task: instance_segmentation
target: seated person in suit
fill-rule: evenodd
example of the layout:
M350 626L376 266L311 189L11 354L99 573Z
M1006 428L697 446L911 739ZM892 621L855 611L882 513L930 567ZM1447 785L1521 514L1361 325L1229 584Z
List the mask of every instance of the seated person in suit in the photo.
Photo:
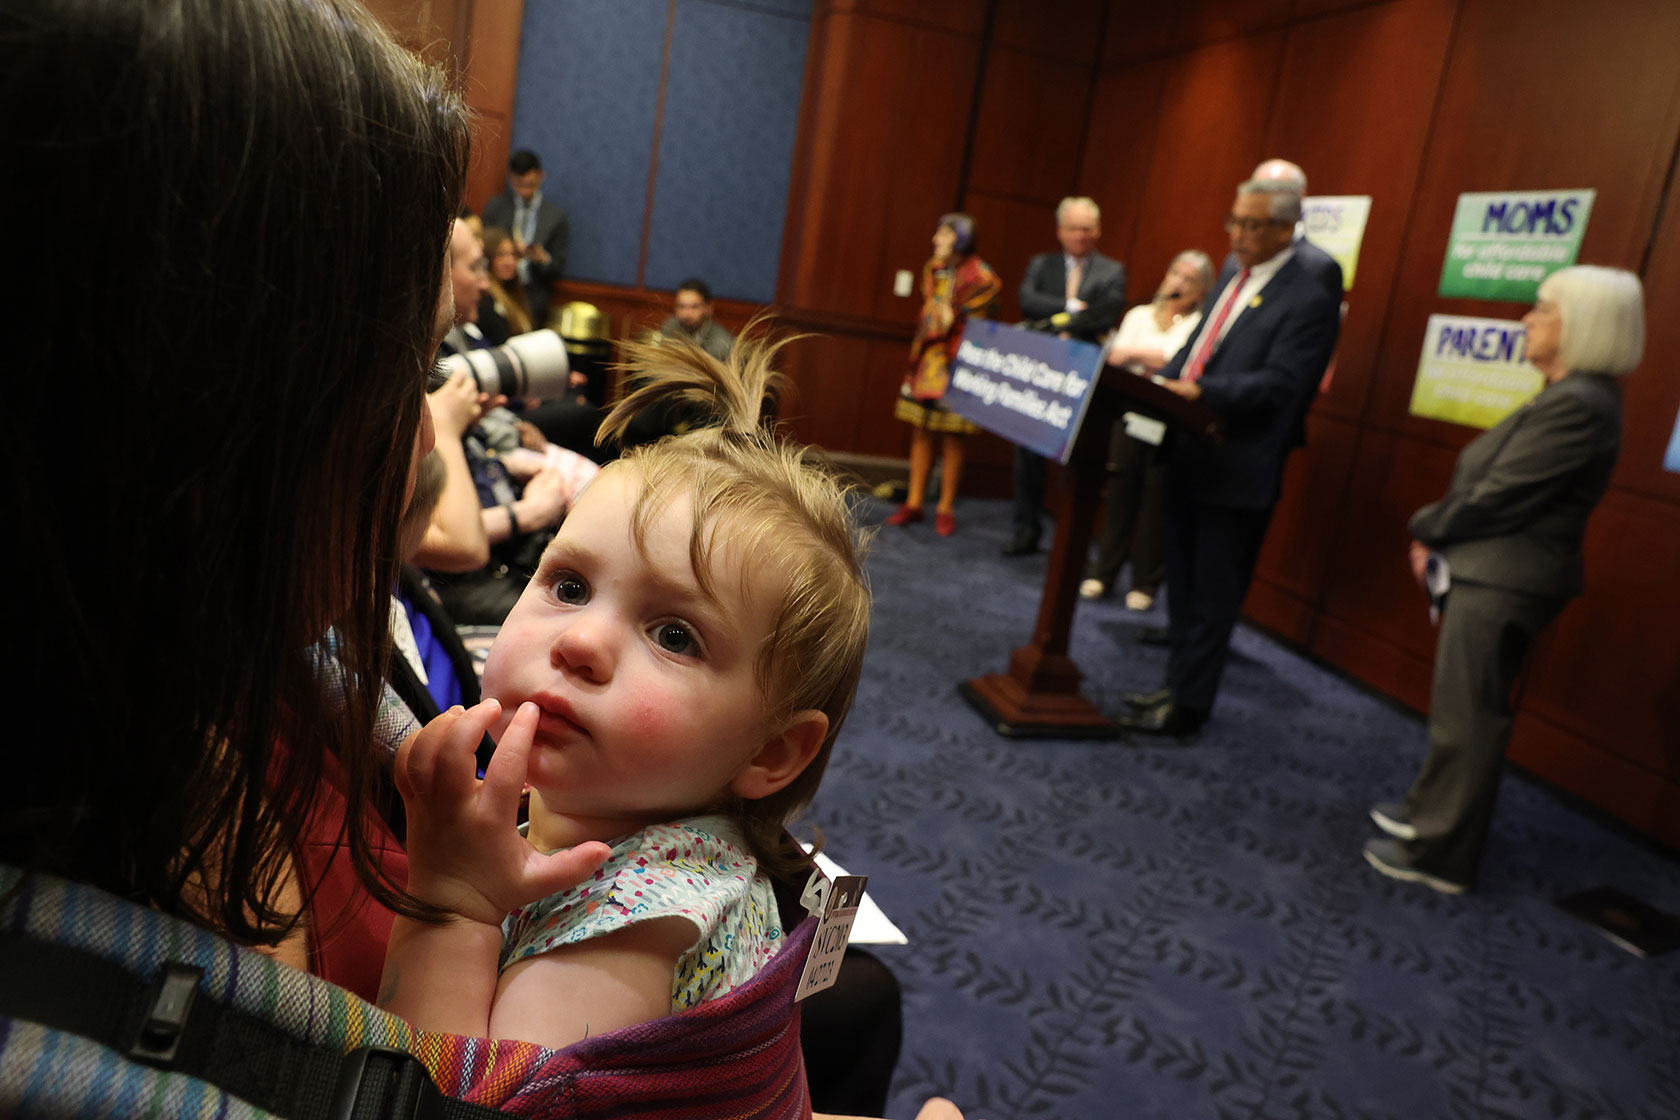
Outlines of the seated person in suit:
M510 230L519 250L518 275L529 299L531 320L539 329L547 324L555 286L563 275L569 236L569 221L565 210L543 194L544 171L540 158L531 150L518 150L509 159L509 191L486 202L483 215L485 226Z
M712 292L705 280L691 277L681 283L674 296L674 313L665 320L659 329L660 334L667 337L685 336L696 343L709 354L720 361L726 359L734 343L734 337L713 318L714 310Z

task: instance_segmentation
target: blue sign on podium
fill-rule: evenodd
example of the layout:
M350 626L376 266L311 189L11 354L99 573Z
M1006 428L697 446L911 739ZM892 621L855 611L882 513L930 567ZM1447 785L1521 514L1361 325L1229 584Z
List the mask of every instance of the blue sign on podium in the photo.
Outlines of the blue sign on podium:
M945 406L981 427L1045 457L1066 464L1088 406L1102 362L1102 350L1096 345L981 319L969 319L951 370L950 382L943 399Z

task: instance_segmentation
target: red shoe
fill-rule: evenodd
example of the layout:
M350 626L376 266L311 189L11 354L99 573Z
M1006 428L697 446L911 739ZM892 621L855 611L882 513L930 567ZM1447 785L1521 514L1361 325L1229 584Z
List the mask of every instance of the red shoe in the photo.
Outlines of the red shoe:
M937 511L935 521L936 532L940 535L948 537L955 532L956 524L953 513L944 511Z
M893 513L887 517L884 523L889 526L902 526L924 520L924 513L922 507L912 507L907 504L901 506Z

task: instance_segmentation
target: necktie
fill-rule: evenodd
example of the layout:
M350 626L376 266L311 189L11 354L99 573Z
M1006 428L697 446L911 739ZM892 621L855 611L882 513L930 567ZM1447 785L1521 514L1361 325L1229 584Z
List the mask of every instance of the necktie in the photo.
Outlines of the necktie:
M1249 278L1250 270L1244 267L1233 281L1225 294L1216 316L1203 336L1197 350L1185 367L1181 376L1184 381L1192 383L1199 380L1216 345L1221 331L1242 289Z
M1083 261L1074 258L1067 270L1065 297L1068 301L1076 299L1083 280Z

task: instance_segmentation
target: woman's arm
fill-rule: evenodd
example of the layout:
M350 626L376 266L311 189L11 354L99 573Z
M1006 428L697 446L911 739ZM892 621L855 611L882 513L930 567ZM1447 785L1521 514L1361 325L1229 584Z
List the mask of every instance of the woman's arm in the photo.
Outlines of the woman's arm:
M477 386L469 374L458 371L441 387L426 398L433 417L436 450L445 467L445 481L414 562L436 571L461 572L482 568L489 561L489 548L480 514L480 503L462 443L464 433L482 412Z
M1609 418L1575 393L1555 392L1532 406L1479 477L1414 514L1408 526L1413 537L1434 548L1457 541L1504 535L1521 530L1544 512L1577 472L1602 453Z

